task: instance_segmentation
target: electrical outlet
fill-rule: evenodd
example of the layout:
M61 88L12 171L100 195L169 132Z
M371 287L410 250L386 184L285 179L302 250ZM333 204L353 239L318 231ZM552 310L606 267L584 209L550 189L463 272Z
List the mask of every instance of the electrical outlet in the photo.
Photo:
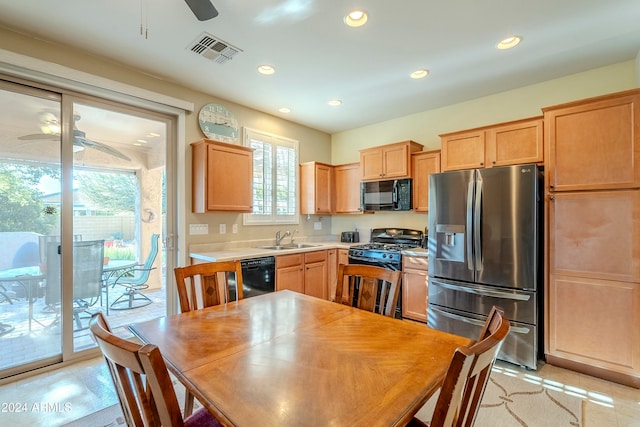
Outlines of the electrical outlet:
M222 234L226 234L226 224L220 224L219 227L219 233Z
M189 227L189 234L192 235L204 235L208 234L208 224L190 224Z
M318 221L316 222L314 222L314 230L322 230L322 222Z
M232 227L232 232L233 234L237 234L238 232L238 224L233 224Z

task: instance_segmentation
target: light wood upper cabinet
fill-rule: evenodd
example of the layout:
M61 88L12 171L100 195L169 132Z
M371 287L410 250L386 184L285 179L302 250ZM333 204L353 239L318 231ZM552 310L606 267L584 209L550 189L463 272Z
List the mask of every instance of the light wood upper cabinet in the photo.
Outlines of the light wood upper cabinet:
M413 208L415 212L428 212L428 189L429 175L435 173L440 173L441 154L439 150L437 151L431 151L412 153L412 160L413 195Z
M485 134L484 130L474 130L472 131L467 131L450 134L440 135L441 139L441 165L443 171L480 168L485 167Z
M565 191L610 188L640 187L640 89L624 92L551 107L543 109L545 118L547 154L546 172L548 184L552 191Z
M246 147L204 139L191 144L192 150L192 209L194 213L202 213L215 211L252 212L252 204L253 149Z
M411 256L403 255L402 280L402 314L403 318L407 318L427 323L428 291L427 283L428 277L428 259L424 257Z
M333 210L334 178L334 166L318 162L308 162L300 165L300 214L331 214Z
M411 169L411 153L422 150L423 146L413 141L402 142L391 144L360 150L360 161L362 172L362 180L378 180L402 178L410 177Z
M335 213L363 213L360 209L360 184L362 177L360 163L353 163L349 164L337 165L334 167L335 179Z
M442 143L441 151L443 171L469 169L529 163L541 163L544 159L543 153L544 147L543 139L544 133L543 121L541 117L527 119L446 134L440 135Z

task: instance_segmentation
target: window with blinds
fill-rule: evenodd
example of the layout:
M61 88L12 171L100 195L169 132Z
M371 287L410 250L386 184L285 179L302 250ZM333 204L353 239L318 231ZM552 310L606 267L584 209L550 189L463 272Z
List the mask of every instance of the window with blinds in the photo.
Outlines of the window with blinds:
M243 223L247 225L258 224L262 225L271 224L295 224L299 223L298 208L298 141L246 128L244 134L244 144L254 149L253 162L253 213L245 214Z

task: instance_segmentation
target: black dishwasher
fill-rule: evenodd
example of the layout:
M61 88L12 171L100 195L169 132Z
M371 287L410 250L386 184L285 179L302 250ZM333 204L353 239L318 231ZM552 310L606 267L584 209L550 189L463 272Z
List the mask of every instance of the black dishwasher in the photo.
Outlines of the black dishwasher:
M266 257L246 259L241 261L243 286L243 298L247 298L275 291L275 256ZM235 299L235 295L231 295L231 300Z

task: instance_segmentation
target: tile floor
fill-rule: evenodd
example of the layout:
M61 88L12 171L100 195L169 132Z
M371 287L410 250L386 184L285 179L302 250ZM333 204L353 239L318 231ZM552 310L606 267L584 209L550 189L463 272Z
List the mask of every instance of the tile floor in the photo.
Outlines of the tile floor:
M117 399L106 367L101 357L77 363L71 366L6 385L0 387L0 425L13 426L59 426L116 403ZM549 365L543 365L535 372L523 370L508 364L498 362L497 367L514 370L520 375L536 375L560 384L566 391L584 400L584 427L623 427L640 426L640 390L616 384ZM554 425L551 419L549 425Z

